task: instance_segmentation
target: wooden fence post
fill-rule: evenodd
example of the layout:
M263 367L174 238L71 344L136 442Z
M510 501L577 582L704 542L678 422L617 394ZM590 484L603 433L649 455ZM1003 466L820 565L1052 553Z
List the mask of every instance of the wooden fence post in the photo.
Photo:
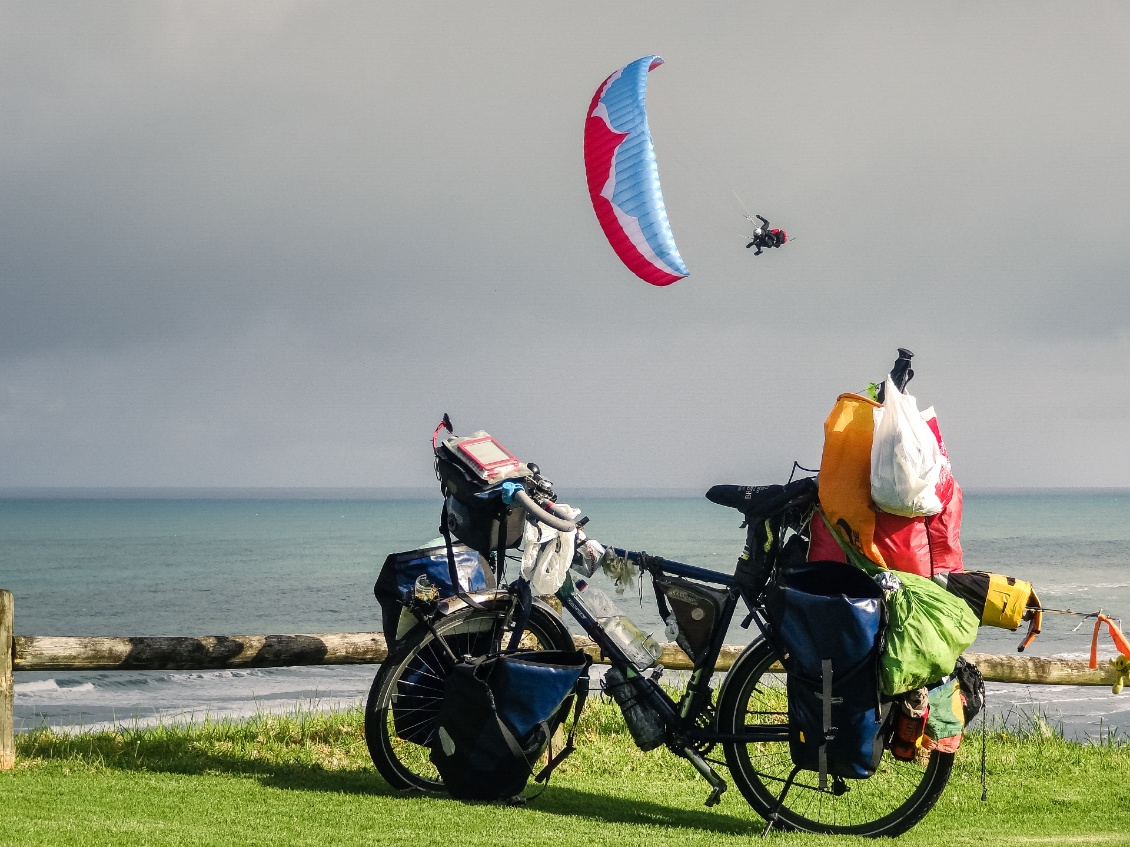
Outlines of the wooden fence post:
M14 701L13 668L12 656L13 642L14 597L10 591L0 589L0 770L12 770L15 762L13 705Z

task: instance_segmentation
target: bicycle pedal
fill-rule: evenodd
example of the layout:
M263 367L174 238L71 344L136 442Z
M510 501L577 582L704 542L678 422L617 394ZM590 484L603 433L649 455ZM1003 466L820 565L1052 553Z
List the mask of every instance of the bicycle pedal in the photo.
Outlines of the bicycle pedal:
M682 754L687 758L699 773L712 787L712 791L705 801L707 808L720 802L721 795L727 790L727 784L693 748L686 747L682 750Z
M727 785L724 781L720 781L715 786L713 790L707 798L705 802L705 807L711 807L720 803L721 796L727 789Z

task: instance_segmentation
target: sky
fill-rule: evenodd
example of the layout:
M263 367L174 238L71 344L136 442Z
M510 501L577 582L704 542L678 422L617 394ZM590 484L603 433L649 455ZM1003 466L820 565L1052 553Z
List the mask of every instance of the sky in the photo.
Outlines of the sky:
M0 487L432 487L430 435L445 411L461 435L484 428L522 459L537 462L563 495L572 487L704 489L713 483L770 484L820 462L824 420L838 395L883 377L901 345L916 353L911 394L936 409L958 481L968 488L1130 485L1130 291L1130 7L1122 3L626 3L436 2L44 3L0 1ZM586 109L598 85L618 67L655 53L667 61L649 76L647 107L669 219L690 277L660 289L623 268L599 229L587 191L581 143ZM744 206L790 232L789 244L759 256L745 248Z

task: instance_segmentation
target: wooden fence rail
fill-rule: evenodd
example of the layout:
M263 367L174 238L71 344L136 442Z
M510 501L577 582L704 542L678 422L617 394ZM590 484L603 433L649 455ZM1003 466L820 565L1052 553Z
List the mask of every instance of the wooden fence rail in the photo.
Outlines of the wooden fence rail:
M379 664L387 657L387 647L382 632L181 637L89 637L13 636L12 631L14 604L11 592L0 590L0 771L14 767L13 671L157 670L203 670L324 665ZM987 681L1035 684L1114 685L1119 673L1109 662L1091 670L1085 660L1058 659L966 653L966 658L978 666ZM692 665L686 654L674 644L665 644L660 662L668 669L690 669ZM729 645L723 647L715 667L719 670L728 670L745 646ZM598 648L588 637L573 637L577 647L601 662Z

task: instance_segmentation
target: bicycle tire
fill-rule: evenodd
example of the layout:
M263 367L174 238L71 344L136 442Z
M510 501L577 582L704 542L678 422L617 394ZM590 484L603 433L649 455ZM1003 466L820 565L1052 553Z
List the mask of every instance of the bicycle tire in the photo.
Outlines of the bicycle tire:
M427 628L419 627L420 631L406 638L383 663L372 684L365 706L365 739L374 765L383 778L395 789L443 792L443 783L429 757L435 718L442 698L443 683L451 667L450 657ZM508 603L497 608L463 608L435 622L435 633L446 642L456 656L481 656L499 650L504 636L502 622L509 607ZM535 601L521 641L522 649L549 650L573 650L575 645L559 616L543 602Z
M824 791L818 789L816 772L800 771L779 808L777 797L794 767L786 738L780 742L732 743L723 744L726 761L736 785L755 811L768 822L776 809L776 826L782 829L822 834L841 834L874 837L896 836L909 830L929 812L943 792L952 771L954 754L934 751L926 763L899 761L886 752L875 775L866 780L844 780L833 777ZM784 673L769 670L778 659L770 643L762 639L749 646L729 670L719 696L718 719L720 732L734 733L759 724L787 724L787 704Z

